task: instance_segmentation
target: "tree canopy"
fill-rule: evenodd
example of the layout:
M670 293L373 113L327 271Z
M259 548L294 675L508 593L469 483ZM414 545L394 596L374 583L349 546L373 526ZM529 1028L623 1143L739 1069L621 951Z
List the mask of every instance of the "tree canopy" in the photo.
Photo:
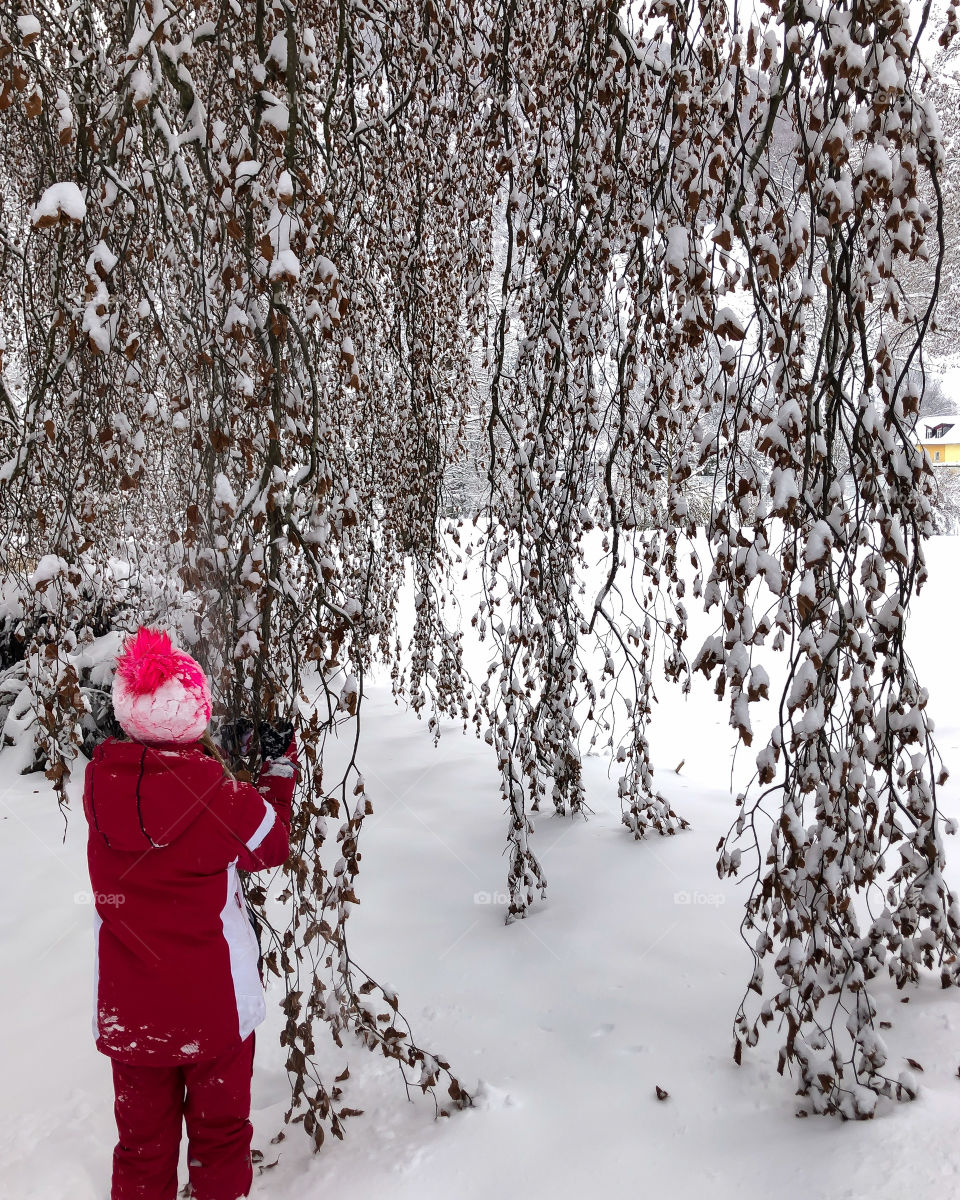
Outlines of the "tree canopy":
M468 1100L445 1060L417 1046L393 995L351 960L346 933L368 800L356 751L338 781L323 774L325 738L359 721L365 672L381 657L419 711L471 721L490 743L508 821L509 920L524 916L546 887L528 815L544 802L569 815L584 812L583 741L609 738L614 701L628 712L614 745L626 831L639 840L686 824L655 789L648 736L655 663L683 687L698 669L714 681L737 740L756 754L757 773L719 850L719 872L753 876L743 927L755 966L734 1030L735 1058L774 1020L808 1110L862 1118L911 1087L888 1075L869 980L887 970L902 987L931 967L955 984L960 911L945 882L936 789L941 776L922 689L903 646L908 602L925 577L922 541L932 530L930 466L911 438L943 255L943 146L928 79L930 3L913 25L907 0L766 0L755 8L711 0L453 0L198 0L52 0L0 5L0 321L0 572L14 595L22 656L6 664L48 775L61 787L89 728L98 682L87 653L97 633L158 619L175 628L212 675L220 714L287 709L315 674L322 700L301 722L309 767L284 894L291 919L267 959L288 981L286 1042L296 1116L318 1142L350 1115L314 1068L314 1025L353 1033L398 1061L409 1084ZM468 679L455 607L458 546L468 542L483 562L483 593L470 617L492 648L486 679ZM750 707L771 694L757 653L782 651L785 681L770 736L755 734ZM606 577L597 595L581 589L586 536L602 539ZM397 604L409 569L416 599L412 641L397 642ZM690 600L716 616L715 632L687 656ZM320 860L332 818L341 856L331 871ZM940 45L948 48L957 23L951 6Z

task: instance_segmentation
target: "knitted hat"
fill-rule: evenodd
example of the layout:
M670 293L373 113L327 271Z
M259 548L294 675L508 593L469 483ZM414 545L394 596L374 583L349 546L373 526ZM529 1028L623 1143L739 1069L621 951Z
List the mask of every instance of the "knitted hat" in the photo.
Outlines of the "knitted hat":
M136 741L146 743L172 742L186 744L198 740L207 728L212 710L209 684L200 665L188 654L172 646L168 633L142 626L126 643L118 660L112 691L115 716L127 735Z

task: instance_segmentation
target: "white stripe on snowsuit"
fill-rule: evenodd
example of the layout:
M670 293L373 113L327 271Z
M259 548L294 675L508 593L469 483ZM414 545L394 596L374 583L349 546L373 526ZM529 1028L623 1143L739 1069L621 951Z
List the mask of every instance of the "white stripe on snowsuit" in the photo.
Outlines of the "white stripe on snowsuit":
M276 812L273 806L269 803L265 801L265 813L263 819L257 829L251 837L246 843L247 848L251 851L255 851L261 844L275 823L276 817Z

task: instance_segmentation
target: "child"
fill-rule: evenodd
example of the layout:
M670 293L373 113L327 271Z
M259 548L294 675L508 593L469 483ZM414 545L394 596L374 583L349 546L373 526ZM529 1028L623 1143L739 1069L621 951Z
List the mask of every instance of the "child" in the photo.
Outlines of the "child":
M114 714L131 741L107 740L96 749L85 777L84 810L89 823L88 864L96 905L96 1045L112 1059L119 1141L114 1152L111 1200L175 1200L181 1125L186 1119L190 1184L195 1200L235 1200L248 1194L252 1179L249 1111L255 1028L266 1015L256 940L247 914L237 872L277 867L288 858L290 809L298 759L294 740L268 748L257 785L234 781L214 752L207 730L211 714L210 687L199 664L159 631L141 628L120 655L113 690Z

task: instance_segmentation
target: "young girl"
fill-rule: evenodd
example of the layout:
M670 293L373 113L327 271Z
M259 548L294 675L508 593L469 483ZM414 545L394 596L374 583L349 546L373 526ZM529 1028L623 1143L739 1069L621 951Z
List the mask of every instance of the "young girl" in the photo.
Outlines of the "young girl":
M295 742L271 748L277 757L265 759L257 785L234 781L214 752L207 731L211 713L209 684L200 666L160 631L141 628L120 655L113 690L114 714L131 741L109 739L97 748L85 776L84 809L89 824L88 863L96 907L95 1037L98 1049L112 1059L119 1141L114 1152L111 1200L175 1200L181 1127L186 1119L190 1184L195 1200L235 1200L248 1194L252 1179L249 1112L255 1029L265 1014L256 938L248 918L237 872L277 867L288 858L290 809L297 763Z

